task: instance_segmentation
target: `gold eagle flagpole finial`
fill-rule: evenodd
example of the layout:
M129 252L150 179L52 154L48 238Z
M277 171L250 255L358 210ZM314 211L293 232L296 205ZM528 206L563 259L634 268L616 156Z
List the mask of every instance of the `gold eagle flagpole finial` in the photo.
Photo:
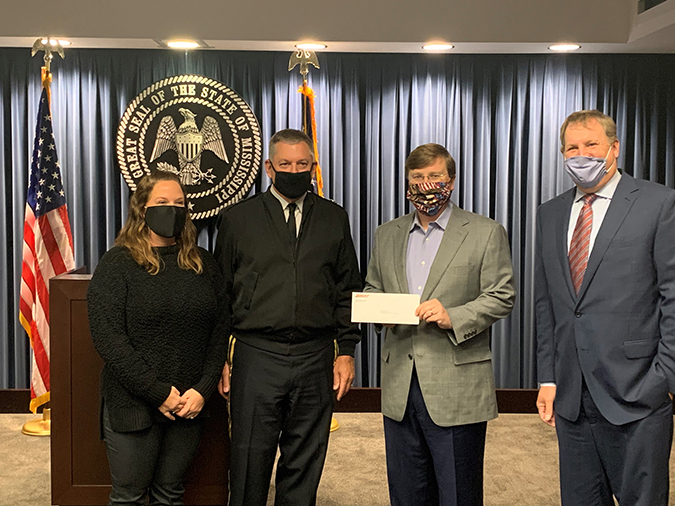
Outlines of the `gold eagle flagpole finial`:
M44 51L44 65L41 72L42 76L42 85L47 91L47 98L51 104L51 62L53 58L53 53L57 53L63 60L65 57L64 49L59 41L50 37L45 37L36 39L31 50L31 56L34 57L39 51Z
M35 40L31 50L31 56L35 56L40 51L44 51L44 60L46 72L50 73L50 65L53 58L53 53L56 52L63 60L65 57L64 51L61 44L58 40L48 37L44 38L39 38Z
M300 67L300 73L303 78L303 82L306 83L309 71L308 67L311 63L315 68L320 69L320 67L316 53L314 51L303 49L298 49L290 55L289 64L288 72L292 71L299 63Z

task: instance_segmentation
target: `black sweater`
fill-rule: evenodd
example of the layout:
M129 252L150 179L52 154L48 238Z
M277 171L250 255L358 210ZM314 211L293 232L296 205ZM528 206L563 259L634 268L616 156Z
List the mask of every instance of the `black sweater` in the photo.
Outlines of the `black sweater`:
M90 328L94 346L105 362L101 377L101 397L109 412L112 429L121 432L140 430L150 426L153 422L167 420L157 409L168 397L173 385L182 393L189 388L196 389L206 400L214 392L226 358L229 330L229 315L227 298L222 277L213 258L207 251L200 248L204 269L200 276L191 270L179 269L177 262L178 246L156 248L164 265L158 274L152 275L136 263L125 248L115 246L102 257L91 280L87 296Z

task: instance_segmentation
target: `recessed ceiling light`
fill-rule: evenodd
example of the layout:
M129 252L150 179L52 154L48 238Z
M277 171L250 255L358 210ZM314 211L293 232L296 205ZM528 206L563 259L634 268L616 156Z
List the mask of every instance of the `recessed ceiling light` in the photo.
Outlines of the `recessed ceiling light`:
M294 46L298 49L305 50L319 50L327 48L327 45L320 43L301 43Z
M59 44L62 46L67 46L71 44L71 42L67 40L59 39L49 39L49 43L51 46L55 46ZM48 40L46 38L41 40L43 44L47 44Z
M578 50L581 46L577 44L571 43L562 43L560 44L556 44L549 46L549 49L553 51L561 51L561 52Z
M455 47L451 44L447 43L431 43L423 46L421 47L425 50L432 51L440 51L453 49Z
M200 47L200 45L198 42L189 40L170 40L172 41L167 41L166 45L171 48L176 49L192 49Z

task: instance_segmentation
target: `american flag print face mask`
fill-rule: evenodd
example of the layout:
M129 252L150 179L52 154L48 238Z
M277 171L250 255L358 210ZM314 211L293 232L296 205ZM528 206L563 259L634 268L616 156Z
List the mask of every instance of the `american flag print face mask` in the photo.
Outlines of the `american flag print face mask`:
M429 216L435 216L448 201L452 192L452 186L446 182L423 182L421 183L409 183L406 198L411 201L418 211Z

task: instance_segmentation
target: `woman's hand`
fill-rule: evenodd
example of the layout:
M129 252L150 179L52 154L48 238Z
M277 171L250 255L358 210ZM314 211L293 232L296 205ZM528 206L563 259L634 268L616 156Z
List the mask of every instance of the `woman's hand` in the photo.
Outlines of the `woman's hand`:
M176 414L183 408L185 404L185 400L181 397L180 393L176 387L172 385L171 392L167 398L162 405L158 408L162 414L171 420L175 420L174 414Z
M189 389L183 394L182 399L184 404L181 410L174 413L178 416L188 419L192 419L196 417L203 408L205 401L202 395L197 391L193 389Z

